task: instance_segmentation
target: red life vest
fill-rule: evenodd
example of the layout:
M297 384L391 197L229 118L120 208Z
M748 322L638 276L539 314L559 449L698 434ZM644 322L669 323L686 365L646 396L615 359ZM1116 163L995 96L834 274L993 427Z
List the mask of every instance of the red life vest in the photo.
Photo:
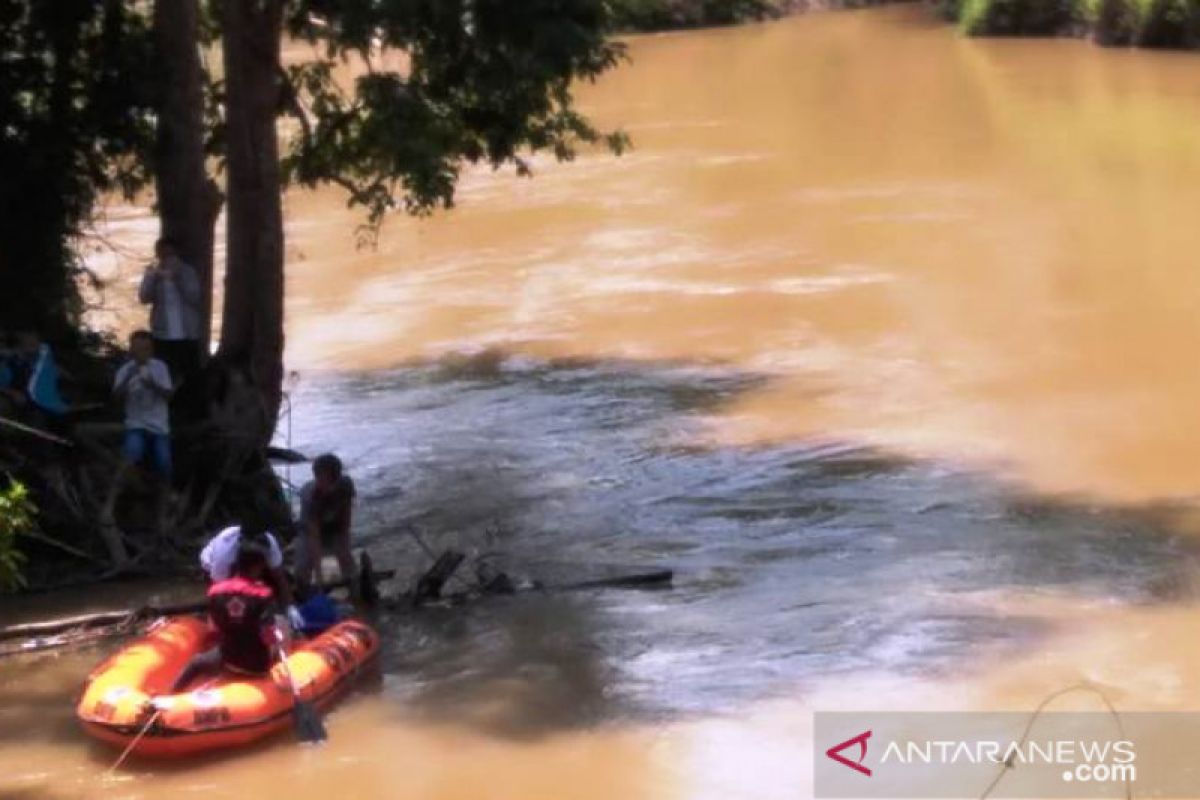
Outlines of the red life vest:
M272 638L270 628L273 622L273 591L266 583L236 576L211 585L207 593L210 618L219 635L222 660L226 666L239 671L259 674L267 672L272 664L271 649Z

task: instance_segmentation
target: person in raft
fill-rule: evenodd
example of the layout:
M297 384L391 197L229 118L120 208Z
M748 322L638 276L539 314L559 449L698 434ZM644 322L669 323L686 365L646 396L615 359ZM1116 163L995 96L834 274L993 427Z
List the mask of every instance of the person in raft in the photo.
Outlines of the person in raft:
M344 472L341 460L333 454L323 454L315 459L312 466L313 480L303 486L300 493L301 503L300 517L302 546L297 568L297 579L302 585L322 588L322 563L324 548L332 549L338 561L342 579L348 583L353 595L358 592L355 576L355 566L351 548L352 507L356 492L353 482Z
M148 456L156 471L167 481L171 479L172 467L168 402L174 390L169 371L165 363L154 357L154 344L149 331L139 330L132 334L130 340L130 359L118 370L114 382L113 393L125 406L125 429L123 449L127 462L139 464Z
M227 527L211 539L201 551L199 561L208 581L213 585L227 581L235 576L243 542L259 542L265 551L264 579L285 608L288 621L294 630L302 630L305 625L305 619L295 604L288 579L283 570L283 555L277 539L256 516L252 515L241 524Z
M211 584L207 592L210 623L217 635L218 645L193 657L173 684L172 693L182 691L200 675L224 669L245 675L258 676L268 673L272 665L276 622L274 614L276 594L266 579L269 573L274 543L265 532L249 536L240 536L236 544L234 561L228 576Z

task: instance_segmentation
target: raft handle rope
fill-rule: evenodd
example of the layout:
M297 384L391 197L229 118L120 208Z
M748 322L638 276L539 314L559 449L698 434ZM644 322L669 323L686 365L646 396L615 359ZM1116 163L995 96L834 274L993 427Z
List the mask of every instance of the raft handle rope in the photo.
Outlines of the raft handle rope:
M162 712L161 708L155 707L154 712L137 734L130 742L122 752L118 758L109 768L105 773L103 777L108 778L122 765L129 755L158 719Z
M154 712L136 735L125 748L115 762L104 772L104 778L110 778L115 771L120 768L131 753L149 731L162 713L164 709L154 704ZM216 683L217 678L212 678L191 691L202 691ZM148 702L153 703L153 698Z
M291 450L293 441L292 400L290 391L283 391L281 398L281 405L277 420L282 417L286 424L286 447ZM289 506L298 493L292 480L291 464L289 460L284 467L284 482L289 493ZM298 379L298 373L293 373L289 378L289 383L293 383L293 378Z

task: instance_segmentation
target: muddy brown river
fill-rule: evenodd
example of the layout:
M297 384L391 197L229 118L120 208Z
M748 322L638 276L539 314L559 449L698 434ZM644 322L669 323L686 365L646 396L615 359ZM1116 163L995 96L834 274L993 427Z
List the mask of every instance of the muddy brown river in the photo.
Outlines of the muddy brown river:
M538 161L534 181L483 171L465 177L456 210L425 220L389 219L376 249L355 248L356 214L334 192L288 196L289 367L296 371L280 440L306 452L337 449L360 486L359 541L408 580L427 564L402 527L416 524L432 542L488 553L515 572L561 581L613 568L674 567L672 591L522 595L457 610L382 617L383 673L329 716L330 743L314 750L283 739L232 757L166 767L138 762L106 776L114 753L90 744L74 725L71 705L82 678L112 645L0 664L0 798L411 798L423 800L623 798L751 800L811 797L811 712L832 709L1031 709L1049 692L1083 680L1099 684L1122 710L1180 710L1200 708L1200 649L1195 648L1200 422L1200 225L1200 57L1100 49L1080 41L964 40L920 7L811 15L736 29L635 38L632 64L581 90L581 102L602 124L626 128L637 147L621 159L589 153L570 165ZM124 256L97 261L113 278L109 323L129 326L135 268L154 235L145 210L112 208L108 223ZM7 617L131 602L130 588L7 603ZM1083 696L1062 707L1097 708Z

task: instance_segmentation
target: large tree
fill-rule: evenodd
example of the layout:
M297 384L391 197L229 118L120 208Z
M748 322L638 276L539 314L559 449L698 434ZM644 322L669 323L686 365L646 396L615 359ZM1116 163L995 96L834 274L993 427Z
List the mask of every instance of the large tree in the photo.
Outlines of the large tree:
M153 26L155 47L157 128L154 155L156 195L162 234L174 241L182 258L197 269L204 292L202 350L207 353L211 329L215 222L221 206L221 192L207 170L207 145L214 138L206 128L206 113L212 88L201 58L201 48L211 43L199 0L156 0L153 12Z
M225 296L220 351L230 361L247 363L267 409L261 436L269 439L279 405L283 372L284 244L281 175L276 118L282 107L279 60L282 32L284 0L223 0L221 21L225 77L225 137L228 209L227 215Z

